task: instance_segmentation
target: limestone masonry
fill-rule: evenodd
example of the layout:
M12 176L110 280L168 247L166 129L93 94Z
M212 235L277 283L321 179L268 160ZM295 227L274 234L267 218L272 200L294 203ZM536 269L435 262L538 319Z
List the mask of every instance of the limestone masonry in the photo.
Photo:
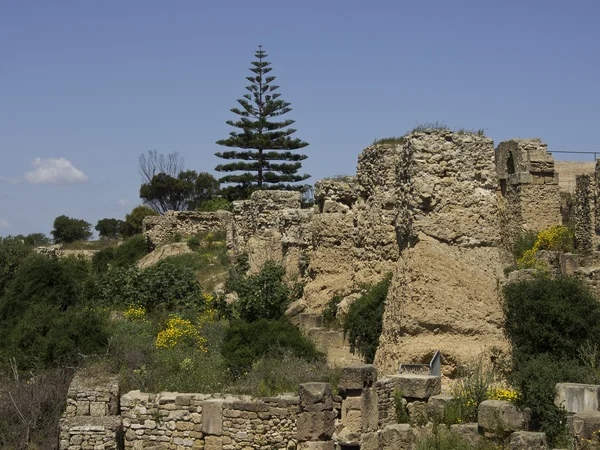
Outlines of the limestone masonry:
M320 180L315 185L315 206L302 210L299 193L283 191L257 191L247 200L235 202L231 213L168 213L162 217L148 217L144 222L146 235L157 246L175 233L184 235L226 228L228 247L233 255L247 252L252 271L258 271L267 259L284 264L288 279L305 282L303 298L289 309L289 315L318 315L333 296L342 296L342 313L358 297L361 286L379 281L391 272L393 276L385 307L383 330L374 365L383 373L396 373L399 363L426 363L436 350L441 350L444 375L452 376L457 365L494 348L501 352L509 349L502 330L503 310L499 287L504 279L503 269L512 261L509 252L519 234L525 231L538 231L571 219L575 225L577 242L582 255L569 259L571 266L562 264L555 258L556 273L574 272L600 286L600 271L584 271L589 263L583 257L599 245L600 209L595 207L599 193L600 175L582 173L590 165L577 165L569 170L569 190L576 184L575 195L562 192L553 157L540 139L513 139L500 143L496 149L492 140L484 136L441 130L412 133L391 144L373 144L359 154L356 175ZM338 341L338 336L328 336L316 326L310 328L317 341ZM334 344L337 361L343 363L350 361L342 342ZM566 196L572 195L572 211L566 209Z

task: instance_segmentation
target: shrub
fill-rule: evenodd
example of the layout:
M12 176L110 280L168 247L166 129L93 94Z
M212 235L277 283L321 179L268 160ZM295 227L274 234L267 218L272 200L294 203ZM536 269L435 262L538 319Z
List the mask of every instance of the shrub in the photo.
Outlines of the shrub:
M555 384L559 382L588 382L593 380L594 372L584 366L575 358L581 348L581 344L587 342L598 342L600 335L600 306L582 281L567 277L554 279L540 279L510 284L504 287L505 305L505 330L513 349L513 368L510 378L513 385L519 390L521 397L517 400L522 406L532 408L531 422L533 427L547 433L550 444L557 444L565 433L565 411L554 405Z
M537 240L537 233L530 231L526 231L519 234L513 246L513 253L515 260L521 259L526 251L531 250L534 246Z
M226 331L221 352L231 373L237 377L250 371L253 364L265 355L276 358L284 351L288 350L295 356L307 361L317 361L322 359L322 354L317 351L313 343L306 338L298 329L285 320L270 321L262 319L252 322L237 321L232 323Z
M202 307L204 303L201 287L192 269L170 261L166 259L142 271L135 266L110 268L100 279L97 286L99 299L103 304L111 305L118 304L126 306L133 305L143 306L149 312L158 309L165 311L174 311Z
M492 368L485 365L483 358L480 357L467 366L459 369L459 376L453 387L453 394L457 400L457 404L452 406L458 422L476 422L479 405L484 401L489 399L496 388L495 383L496 382L495 375Z
M391 275L387 275L385 279L373 286L366 289L365 293L351 305L343 322L344 332L348 334L351 350L354 354L355 350L363 357L366 363L372 363L379 343L379 338L381 334L385 301L391 280Z
M3 293L7 284L14 276L20 264L30 253L30 248L23 239L18 236L9 236L7 237L0 237L0 297Z
M207 339L201 336L199 328L189 320L172 315L167 322L165 329L158 333L155 344L157 348L167 349L180 346L189 346L200 352L207 353L206 343Z
M83 220L79 219L70 218L64 215L61 215L54 220L53 229L51 232L55 243L70 243L79 240L86 240L90 239L92 235L91 228L91 224Z
M197 251L200 249L201 245L201 241L199 237L195 235L188 237L186 240L188 247L193 251Z
M279 265L271 261L267 261L261 270L259 274L239 276L236 280L230 282L228 286L238 294L238 300L233 307L240 318L247 321L255 321L260 319L275 320L283 316L284 312L290 302L290 289L283 280L285 273L285 269Z
M597 343L600 339L600 305L581 280L564 277L555 279L540 279L509 284L504 287L505 307L505 331L512 344L514 354L521 355L538 355L547 353L557 358L571 358L578 353L581 344L587 340Z
M329 301L326 305L324 309L322 314L323 320L323 326L330 328L335 328L339 325L338 318L338 304L345 298L341 295L334 295Z
M324 360L314 361L307 361L303 358L297 357L289 350L282 350L273 355L266 355L255 362L250 371L226 390L230 392L261 397L278 395L284 393L296 393L299 384L310 382L329 382L336 386L339 376L337 371L330 369Z
M209 212L216 211L220 210L231 211L232 206L231 202L224 198L214 198L209 200L203 201L197 209L198 211Z
M397 423L404 424L410 422L406 401L403 397L402 391L395 389L393 393L396 418Z
M533 268L536 264L536 252L540 250L550 250L568 252L574 251L574 233L571 229L561 225L557 225L542 231L538 234L535 242L532 248L523 252L522 256L517 261L517 266L520 268Z
M95 253L92 259L92 264L96 272L105 272L109 265L117 267L122 267L134 264L149 252L148 244L146 238L142 235L135 235L120 245L115 247L109 247L102 249Z

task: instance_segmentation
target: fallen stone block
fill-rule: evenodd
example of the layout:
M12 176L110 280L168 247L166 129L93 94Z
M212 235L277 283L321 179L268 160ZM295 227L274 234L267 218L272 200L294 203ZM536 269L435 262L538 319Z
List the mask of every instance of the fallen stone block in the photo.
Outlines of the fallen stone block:
M456 400L452 395L444 394L438 394L440 395L435 395L429 398L427 405L428 413L429 417L436 418L441 421L444 419L444 412L447 406L451 404Z
M480 427L489 432L494 433L501 433L511 431L520 431L523 427L525 422L523 413L514 405L508 401L494 400L486 400L479 405L478 414L478 422Z
M338 385L341 390L350 391L362 390L371 387L377 379L377 370L373 365L367 364L362 365L357 365L345 367L341 370L340 380Z
M360 444L360 450L379 450L380 442L380 436L378 431L373 432L365 433L361 435Z
M302 442L298 444L298 450L334 450L335 446L334 441L331 440L327 441L314 441Z
M585 411L596 411L600 409L600 385L592 385L572 383L558 383L556 386L555 405L562 406L570 413L577 413Z
M509 450L540 450L547 449L548 447L545 433L522 431L512 433L508 446Z
M298 390L301 409L307 411L316 411L331 410L333 406L332 388L329 383L314 382L310 383L299 384Z
M455 424L450 426L450 431L455 434L459 436L470 445L475 448L479 445L482 438L481 434L479 432L479 427L477 423L467 423L463 424Z
M428 413L428 403L421 401L415 401L407 404L407 408L409 417L411 423L418 426L422 426L426 424L429 420Z
M384 450L412 450L414 445L414 434L409 424L393 424L387 426L382 430L380 435L381 449Z
M586 440L591 439L594 433L597 433L600 428L600 411L585 411L574 414L573 418L573 431L578 438Z
M297 426L297 440L302 442L324 440L329 440L333 434L335 422L337 415L336 411L320 411L318 412L303 412L299 414L296 424Z
M403 397L426 400L433 396L437 395L441 393L441 376L407 374L403 374L401 375L395 375L391 377L394 381L397 390L401 392Z

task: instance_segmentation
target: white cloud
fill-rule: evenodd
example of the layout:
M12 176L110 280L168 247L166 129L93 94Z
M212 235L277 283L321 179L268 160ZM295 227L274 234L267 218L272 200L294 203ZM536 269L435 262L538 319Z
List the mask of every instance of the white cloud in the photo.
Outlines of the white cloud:
M0 218L0 228L9 228L10 226L9 222L5 219Z
M71 162L61 157L62 158L54 158L44 159L38 158L34 159L32 163L34 168L32 171L25 173L25 179L29 182L35 184L64 184L83 183L87 181L88 177L80 170L73 166Z
M125 199L119 199L117 202L120 207L125 207L129 205L130 203L130 201Z

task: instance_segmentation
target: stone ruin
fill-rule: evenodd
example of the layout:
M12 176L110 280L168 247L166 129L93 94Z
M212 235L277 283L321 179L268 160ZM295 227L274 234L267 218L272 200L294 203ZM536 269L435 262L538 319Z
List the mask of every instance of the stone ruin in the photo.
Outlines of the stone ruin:
M166 392L150 394L134 390L119 397L117 384L113 377L104 376L100 379L77 374L70 388L67 409L60 422L60 450L133 449L161 450L176 449L232 450L261 449L316 450L413 450L418 437L429 429L423 426L435 418L442 419L447 405L453 401L453 397L441 393L441 376L405 374L380 377L375 366L361 364L342 368L338 395L334 394L329 383L307 383L299 385L297 394L283 394L275 397L257 398L227 394L205 394ZM547 448L544 433L527 432L527 416L508 401L484 401L479 408L478 423L452 425L451 429L474 446L483 440L486 434L502 431L509 442L509 449ZM588 400L585 393L580 402L573 396L578 388L567 385L557 392L566 394L568 410L599 405ZM400 418L406 423L398 423L396 404L398 392L407 416Z
M333 296L343 296L340 307L342 314L359 295L361 286L377 282L392 272L392 280L385 308L383 330L374 365L383 373L393 373L400 362L424 363L439 349L444 356L443 374L452 377L457 366L490 349L509 350L502 328L503 316L500 281L505 279L503 269L512 261L509 251L522 231L539 231L549 226L561 224L561 188L553 159L541 139L514 139L500 143L496 149L492 140L484 136L440 130L410 133L395 143L370 145L360 154L355 176L319 180L315 186L315 207L302 210L299 193L283 191L257 191L247 200L235 202L231 213L174 213L145 219L146 234L153 243L165 242L175 232L185 235L227 227L227 242L232 255L248 253L252 272L259 270L267 259L283 263L290 281L299 280L305 283L303 298L289 310L294 323L313 322ZM599 177L592 175L577 175L575 219L579 256L549 257L556 273L579 273L600 287L600 270L594 266L597 256L582 257L597 245L600 232L600 208L594 208L599 192ZM323 341L328 339L317 324L305 327ZM330 336L338 350L343 347L337 336ZM339 361L351 362L342 348Z

